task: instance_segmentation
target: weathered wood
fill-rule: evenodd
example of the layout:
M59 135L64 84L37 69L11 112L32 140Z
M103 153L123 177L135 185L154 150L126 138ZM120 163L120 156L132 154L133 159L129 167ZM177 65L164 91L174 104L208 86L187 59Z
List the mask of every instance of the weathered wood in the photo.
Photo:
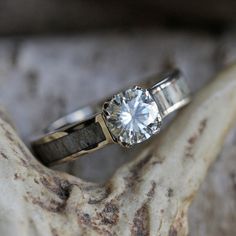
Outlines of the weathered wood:
M218 159L215 163L210 169L207 177L196 197L190 209L189 215L190 223L191 235L198 236L204 236L208 235L212 236L229 235L236 235L236 230L235 226L236 218L235 210L236 182L236 144L232 145L227 145Z
M62 131L67 133L67 135L52 141L43 144L39 144L34 141L33 145L33 149L37 158L45 165L50 165L56 162L61 161L62 163L62 159L66 158L79 152L88 150L97 147L101 142L105 141L106 138L99 123L94 121L91 123L87 124L82 127L78 128L78 125L64 130Z

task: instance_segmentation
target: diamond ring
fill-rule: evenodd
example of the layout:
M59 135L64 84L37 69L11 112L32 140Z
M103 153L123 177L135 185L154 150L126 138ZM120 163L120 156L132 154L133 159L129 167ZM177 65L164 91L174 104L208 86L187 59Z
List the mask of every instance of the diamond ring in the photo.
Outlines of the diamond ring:
M126 90L115 95L100 106L90 106L83 108L57 120L48 127L48 133L44 136L32 143L33 150L35 151L36 155L43 164L48 165L57 164L74 160L82 155L96 150L108 144L117 143L126 148L145 141L160 131L163 119L171 113L189 103L190 99L190 92L183 75L179 70L175 70L161 77L152 77L157 81L154 85L149 87L137 86Z

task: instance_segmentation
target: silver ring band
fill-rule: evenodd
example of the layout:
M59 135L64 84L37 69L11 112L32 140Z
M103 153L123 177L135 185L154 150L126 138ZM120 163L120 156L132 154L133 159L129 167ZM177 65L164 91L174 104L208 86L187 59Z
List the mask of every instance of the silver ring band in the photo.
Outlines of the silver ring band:
M170 73L166 74L160 78L159 76L153 77L150 81L156 80L161 81L148 88L135 86L135 87L113 96L113 98L105 102L103 108L101 103L95 106L91 106L85 107L57 120L50 125L47 129L48 134L32 143L32 146L39 160L46 165L57 164L73 160L82 155L96 150L110 143L119 143L123 146L127 147L137 143L141 143L155 134L159 132L161 126L161 122L166 116L189 103L190 99L190 92L183 75L179 70L175 70Z

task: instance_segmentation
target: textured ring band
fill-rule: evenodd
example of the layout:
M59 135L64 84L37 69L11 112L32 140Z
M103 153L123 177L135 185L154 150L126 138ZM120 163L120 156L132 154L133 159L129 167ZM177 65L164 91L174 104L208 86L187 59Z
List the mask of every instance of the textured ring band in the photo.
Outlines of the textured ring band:
M40 161L46 165L57 164L73 160L82 155L96 150L110 143L118 143L125 147L128 147L144 141L160 131L162 120L171 113L189 103L190 99L190 92L186 84L182 74L179 70L176 70L161 77L155 77L156 80L161 81L149 88L144 88L136 86L123 92L117 94L103 104L102 108L98 106L85 107L54 122L48 129L48 134L32 143L33 148Z

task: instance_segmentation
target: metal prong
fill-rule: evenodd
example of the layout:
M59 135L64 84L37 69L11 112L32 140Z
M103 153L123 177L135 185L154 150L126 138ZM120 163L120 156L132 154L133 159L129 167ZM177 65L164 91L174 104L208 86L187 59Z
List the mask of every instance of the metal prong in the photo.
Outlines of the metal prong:
M133 146L131 145L123 142L119 142L120 145L126 148L131 148Z
M108 102L110 101L106 101L103 105L103 109L107 109L110 103Z
M141 90L143 89L139 86L135 85L134 87L133 85L133 89L140 90Z

